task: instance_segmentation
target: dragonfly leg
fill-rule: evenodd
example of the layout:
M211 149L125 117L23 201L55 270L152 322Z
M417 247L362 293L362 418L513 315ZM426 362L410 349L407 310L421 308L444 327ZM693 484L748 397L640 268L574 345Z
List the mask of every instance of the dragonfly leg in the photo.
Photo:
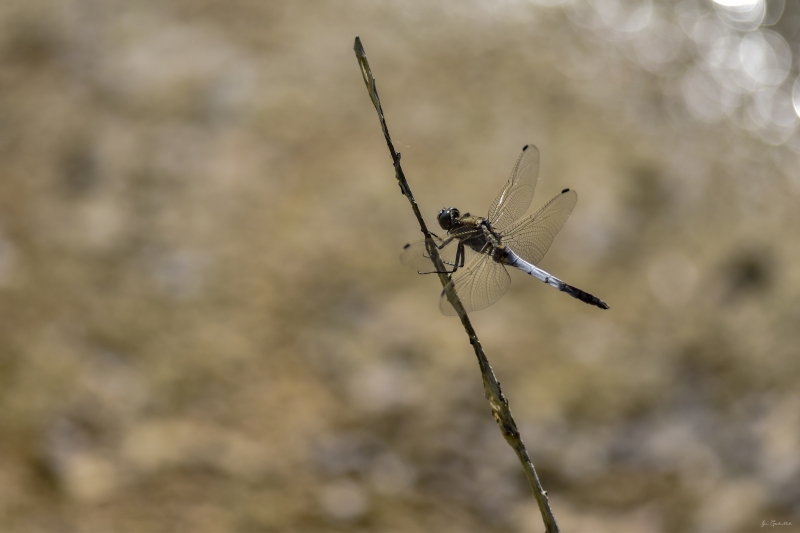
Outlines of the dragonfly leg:
M459 268L464 266L465 260L465 254L464 245L460 242L458 246L455 259L453 263L442 261L443 263L454 267L452 270L423 272L418 271L418 274L452 274L456 272ZM452 239L451 237L447 242L449 243Z
M454 267L452 271L438 271L422 272L418 271L418 274L446 273L451 273L455 272L458 268L458 264L459 252L463 252L460 243L458 248L454 264L446 261L441 261L445 264ZM452 242L456 238L451 236L447 239L443 241L441 245L434 243L437 249L441 250ZM436 238L442 240L435 233L431 232L429 233ZM430 258L427 254L425 257ZM461 266L463 266L463 258L462 262Z
M449 237L449 238L443 241L441 245L436 245L439 250L443 249L446 246L456 238L454 237Z
M443 264L457 268L458 268L458 265L455 263L450 262L448 261L442 260L442 262Z

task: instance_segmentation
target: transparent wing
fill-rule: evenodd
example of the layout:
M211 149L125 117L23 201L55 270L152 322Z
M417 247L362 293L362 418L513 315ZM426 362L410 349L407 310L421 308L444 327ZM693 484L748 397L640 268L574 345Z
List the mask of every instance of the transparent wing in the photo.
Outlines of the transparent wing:
M529 207L533 197L538 178L539 164L539 151L533 144L524 146L508 181L498 194L491 205L488 214L488 219L494 228L501 230L520 217Z
M542 260L552 243L555 237L567 220L577 201L577 192L567 189L546 203L534 214L518 222L502 233L502 243L510 248L524 260L534 265Z
M428 254L424 239L405 245L400 257L402 264L410 267L420 272L429 272L435 270L434 265ZM443 249L439 251L441 259L446 262L446 267L450 270L452 265L455 261L458 240L454 239ZM475 252L465 246L465 262L470 260L474 257ZM443 240L437 237L432 237L437 246L442 246Z
M491 256L484 254L478 254L478 256L468 263L465 268L458 270L452 277L450 284L454 284L457 293L467 311L476 311L489 306L499 300L509 287L511 282L510 277L504 266L493 260ZM450 316L458 315L448 300L444 290L440 299L440 309L443 314Z

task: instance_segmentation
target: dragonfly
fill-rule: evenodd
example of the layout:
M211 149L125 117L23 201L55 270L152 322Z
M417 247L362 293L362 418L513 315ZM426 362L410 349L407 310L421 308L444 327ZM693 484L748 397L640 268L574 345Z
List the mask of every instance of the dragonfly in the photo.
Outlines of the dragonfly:
M400 262L416 269L419 274L446 273L451 280L441 294L439 306L443 315L457 315L446 294L451 287L455 289L466 311L476 311L492 305L504 295L512 282L505 266L514 267L583 302L604 309L609 309L609 305L595 296L568 284L536 266L541 261L576 205L578 193L566 188L527 218L519 220L531 204L538 179L540 154L534 144L524 146L507 182L494 199L486 217L462 213L455 207L443 208L437 215L438 223L447 233L444 239L431 232L431 238L448 270L428 270L433 266L425 239L404 245Z

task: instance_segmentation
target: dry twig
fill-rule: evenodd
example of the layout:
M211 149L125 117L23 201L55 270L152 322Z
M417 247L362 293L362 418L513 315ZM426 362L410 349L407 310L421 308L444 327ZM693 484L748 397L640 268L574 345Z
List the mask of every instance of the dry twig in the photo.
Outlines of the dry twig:
M490 404L493 415L505 439L514 450L522 464L526 476L532 488L546 527L547 533L558 533L559 529L549 504L546 493L543 489L528 454L511 413L508 403L495 376L468 316L457 294L454 290L447 274L438 274L443 287L447 289L447 298L457 312L477 357L481 371L485 395ZM409 201L425 237L428 251L437 271L441 272L446 270L412 193L403 172L400 161L401 154L395 150L388 130L374 79L360 37L355 37L354 48L370 97L378 114L386 142L392 157L396 178L403 194Z

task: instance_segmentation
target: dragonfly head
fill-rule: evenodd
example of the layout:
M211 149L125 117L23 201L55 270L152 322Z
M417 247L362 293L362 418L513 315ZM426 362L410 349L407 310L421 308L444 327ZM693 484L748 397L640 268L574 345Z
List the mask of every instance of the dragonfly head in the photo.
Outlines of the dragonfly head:
M454 226L456 221L459 217L460 213L458 209L454 207L449 208L443 208L439 213L437 217L439 223L442 228L447 231L451 230Z

